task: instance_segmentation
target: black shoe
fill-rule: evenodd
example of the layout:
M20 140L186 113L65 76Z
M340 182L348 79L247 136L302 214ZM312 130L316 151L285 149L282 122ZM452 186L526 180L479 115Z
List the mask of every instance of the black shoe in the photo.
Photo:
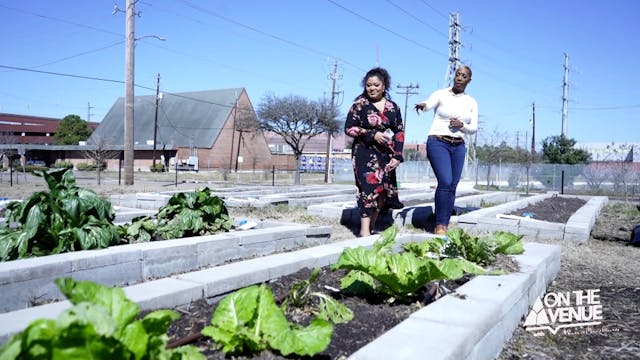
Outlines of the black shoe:
M402 202L398 201L393 201L395 202L391 202L388 207L391 209L400 209L404 208L404 204Z

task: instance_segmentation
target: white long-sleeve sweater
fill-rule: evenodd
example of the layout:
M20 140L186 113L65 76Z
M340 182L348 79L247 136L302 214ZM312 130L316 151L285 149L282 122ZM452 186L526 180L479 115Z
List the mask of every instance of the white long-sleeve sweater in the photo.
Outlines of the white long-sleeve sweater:
M465 134L470 135L476 133L478 126L478 106L476 100L466 93L454 94L450 86L449 88L440 89L433 92L430 97L421 103L426 105L424 112L434 109L434 118L430 129L427 135L446 135L456 137L461 137ZM452 118L456 118L464 123L462 129L454 129L449 127L449 123Z

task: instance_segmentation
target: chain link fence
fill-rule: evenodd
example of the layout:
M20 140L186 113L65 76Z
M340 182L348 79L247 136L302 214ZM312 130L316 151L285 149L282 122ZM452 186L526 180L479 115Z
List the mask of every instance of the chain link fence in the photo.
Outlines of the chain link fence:
M640 162L595 162L590 164L571 165L561 164L514 164L500 163L496 164L476 163L468 163L463 172L463 181L473 181L478 188L509 191L530 192L536 192L557 191L564 194L587 195L602 195L627 200L634 200L640 198ZM428 161L406 161L397 169L397 178L399 182L435 182L435 177ZM342 159L336 163L334 170L334 181L339 182L346 182L354 180L351 162L347 159Z

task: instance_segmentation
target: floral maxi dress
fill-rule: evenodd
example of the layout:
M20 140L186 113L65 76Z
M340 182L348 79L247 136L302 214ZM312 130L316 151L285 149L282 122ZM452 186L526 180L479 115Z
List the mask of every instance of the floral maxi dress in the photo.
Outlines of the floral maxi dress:
M400 110L397 104L389 99L386 99L384 109L381 113L365 96L360 96L355 101L348 112L344 130L346 135L353 138L352 151L352 161L357 189L357 204L362 217L370 217L375 210L384 210L398 201L397 184L395 177L395 170L388 172L384 169L392 158L403 161L404 128ZM393 134L383 146L373 139L376 132L386 132L390 134L389 129Z

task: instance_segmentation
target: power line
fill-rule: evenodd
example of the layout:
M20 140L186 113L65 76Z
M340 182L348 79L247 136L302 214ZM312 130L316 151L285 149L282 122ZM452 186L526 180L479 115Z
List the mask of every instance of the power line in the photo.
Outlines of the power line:
M448 34L446 34L435 27L425 22L421 19L410 12L401 7L390 0L386 0L387 2L401 11L407 15L415 20L431 29L437 33L445 37L446 39L447 35Z
M407 41L412 43L417 46L434 53L439 55L446 56L446 54L440 52L425 46L422 44L410 39L403 35L379 24L379 23L364 17L357 13L332 0L326 0L338 7L365 21L390 33Z
M66 57L46 63L31 67L30 68L32 69L46 66L54 64L75 58L85 55L93 53L113 47L122 44L126 41L122 40L103 47L87 51Z
M422 2L423 4L431 9L439 15L445 19L448 19L448 16L444 13L438 10L429 4L424 0L422 0Z
M84 28L117 36L123 38L124 36L123 34L104 29L99 28L92 26L78 23L67 20L45 15L40 14L0 4L0 7L3 8L14 11L19 12L49 20L60 22L78 27Z
M204 8L196 5L188 1L184 0L179 0L184 4L194 9L215 17L225 21L263 35L284 43L288 44L324 57L336 57L329 54L320 51L310 47L297 43L279 36L268 33L264 31L229 18ZM339 59L344 63L348 64L358 69L362 70L358 66L347 61L343 59Z
M39 73L50 75L68 77L82 79L99 81L116 83L120 84L124 84L124 80L118 80L87 76L70 74L55 72L25 68L2 65L0 65L0 68L4 68L8 69ZM192 98L187 96L169 92L164 92L166 94L182 98L205 103L215 105L232 108L232 105L222 104L200 99ZM134 84L134 86L142 89L151 90L155 91L155 88Z

